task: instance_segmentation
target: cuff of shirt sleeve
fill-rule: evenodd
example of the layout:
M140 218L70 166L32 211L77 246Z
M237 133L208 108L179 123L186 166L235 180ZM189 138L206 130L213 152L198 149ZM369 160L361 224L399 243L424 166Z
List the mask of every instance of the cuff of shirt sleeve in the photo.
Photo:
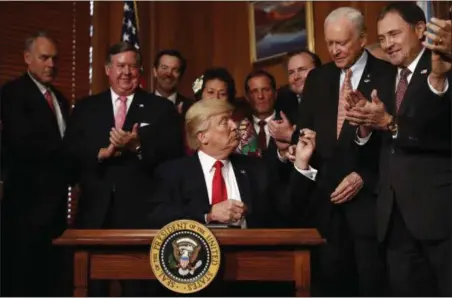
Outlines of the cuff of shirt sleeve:
M281 156L279 150L277 150L277 154L278 158L280 161L280 162L285 163L288 161L288 158L284 156Z
M359 137L359 128L357 128L356 132L356 136L355 140L356 144L360 145L361 146L365 145L369 140L372 134L372 132L366 137L363 138Z
M428 78L427 77L427 82L430 89L433 93L439 96L441 96L445 94L448 90L449 86L448 79L446 76L444 90L442 91L438 91L435 89L433 87L430 82Z
M294 165L294 168L301 174L311 180L316 181L316 176L318 171L310 166L308 170L304 170L300 169Z

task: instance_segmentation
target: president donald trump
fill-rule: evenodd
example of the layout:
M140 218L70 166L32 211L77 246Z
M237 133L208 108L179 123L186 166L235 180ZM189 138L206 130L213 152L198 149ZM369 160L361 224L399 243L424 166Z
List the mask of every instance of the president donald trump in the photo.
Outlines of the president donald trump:
M187 112L185 123L188 142L191 148L198 151L192 156L163 163L156 171L156 193L152 201L152 210L149 215L149 221L153 227L159 228L175 220L182 219L192 219L204 224L218 223L247 228L282 227L287 221L281 223L280 218L291 219L300 215L307 201L303 195L314 186L314 182L304 174L309 172L309 159L315 147L315 132L305 129L298 142L294 167L289 181L280 181L276 171L272 171L272 166L261 159L232 153L238 144L237 126L231 117L233 109L226 101L204 99L194 104Z

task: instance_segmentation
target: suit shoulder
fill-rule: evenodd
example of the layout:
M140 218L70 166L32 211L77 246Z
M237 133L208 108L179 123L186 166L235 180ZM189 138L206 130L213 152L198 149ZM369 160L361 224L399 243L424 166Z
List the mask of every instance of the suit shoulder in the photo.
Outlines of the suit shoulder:
M91 95L78 99L75 103L75 107L79 109L86 106L96 105L99 101L99 100L108 96L109 96L109 91L105 91L100 93L92 95Z
M162 109L175 109L174 104L169 100L163 97L147 92L142 93L148 98L149 98L151 103L155 106Z
M8 81L1 86L1 90L3 94L5 94L11 92L23 91L26 90L25 87L27 84L28 83L27 80L26 74L23 75L14 79L12 79Z
M190 170L191 165L192 157L179 157L181 158L172 159L164 162L159 165L156 169L156 174L159 176L166 177L170 177L175 176L179 173L180 173L184 170Z

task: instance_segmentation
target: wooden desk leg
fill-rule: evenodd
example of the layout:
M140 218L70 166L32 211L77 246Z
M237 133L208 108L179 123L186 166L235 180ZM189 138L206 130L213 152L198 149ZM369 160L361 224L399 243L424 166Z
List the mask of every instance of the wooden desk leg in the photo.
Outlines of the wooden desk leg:
M88 279L89 269L88 265L89 258L88 260L89 255L87 251L76 251L74 255L74 294L73 292L74 297L87 297L88 291Z
M310 295L311 272L310 263L310 250L305 250L301 251L294 251L294 266L295 288L296 286L295 293L295 297L309 297Z

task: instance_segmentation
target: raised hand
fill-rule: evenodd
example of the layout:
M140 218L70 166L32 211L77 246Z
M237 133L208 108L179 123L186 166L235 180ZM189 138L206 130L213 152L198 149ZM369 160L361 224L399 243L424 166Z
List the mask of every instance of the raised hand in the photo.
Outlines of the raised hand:
M316 147L316 133L309 129L301 129L300 132L300 136L298 142L296 146L295 155L295 165L298 169L305 170L309 169L309 165L310 159Z
M280 114L282 119L280 120L270 120L268 126L270 135L276 140L281 142L285 142L289 143L291 140L292 134L295 130L295 125L292 125L284 113L281 110Z

